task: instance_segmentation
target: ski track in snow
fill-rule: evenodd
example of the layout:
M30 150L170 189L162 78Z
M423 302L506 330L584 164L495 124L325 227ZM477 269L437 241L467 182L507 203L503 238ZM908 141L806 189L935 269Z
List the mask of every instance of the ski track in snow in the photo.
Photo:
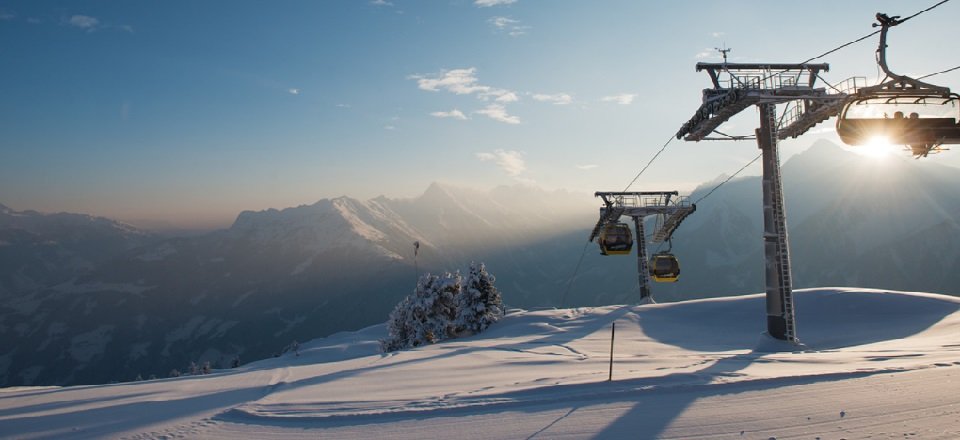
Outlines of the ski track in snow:
M731 438L960 438L960 401L952 384L960 383L960 299L935 295L856 289L813 289L797 292L799 334L806 345L794 346L762 336L763 295L664 304L515 312L481 335L389 354L375 354L382 325L304 343L300 356L287 355L204 376L119 384L0 393L0 438L77 438L104 437L137 439L212 438L419 438L448 437L452 431L464 438L620 438L714 438L722 434ZM613 381L607 383L610 323L617 324ZM877 322L872 314L885 307L894 312Z

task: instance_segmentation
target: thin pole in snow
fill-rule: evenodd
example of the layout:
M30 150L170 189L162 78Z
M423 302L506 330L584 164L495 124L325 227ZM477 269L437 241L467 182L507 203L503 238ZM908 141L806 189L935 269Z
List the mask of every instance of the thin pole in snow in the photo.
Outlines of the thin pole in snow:
M414 252L415 274L415 286L418 284L419 280L419 272L417 258L420 245L419 241L415 241L414 244Z
M613 358L614 352L615 327L615 322L613 322L611 328L611 342L610 349L609 370L608 381L612 381Z

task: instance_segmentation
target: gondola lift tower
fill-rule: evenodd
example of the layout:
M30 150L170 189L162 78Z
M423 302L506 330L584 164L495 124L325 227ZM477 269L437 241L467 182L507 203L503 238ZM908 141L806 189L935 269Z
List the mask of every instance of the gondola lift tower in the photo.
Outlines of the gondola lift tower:
M767 330L772 337L793 342L797 340L789 246L781 177L778 144L781 139L798 137L817 124L838 113L846 101L848 95L842 88L832 87L830 91L816 85L820 73L830 70L828 64L736 63L726 62L726 48L723 63L697 63L696 70L708 73L713 87L702 90L702 103L693 116L677 132L676 137L687 141L755 139L762 153L762 177L766 298ZM740 112L752 106L758 106L760 122L753 138L745 136L734 137L715 131L719 126ZM855 90L857 79L846 80L842 87ZM787 104L778 118L777 104Z

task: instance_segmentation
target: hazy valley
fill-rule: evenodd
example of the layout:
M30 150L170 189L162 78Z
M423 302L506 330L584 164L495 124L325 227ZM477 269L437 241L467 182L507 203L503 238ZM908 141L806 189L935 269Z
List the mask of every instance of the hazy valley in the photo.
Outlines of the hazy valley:
M458 270L475 260L486 262L508 304L517 307L623 304L636 301L636 260L631 257L602 257L590 243L576 277L570 282L600 204L590 195L517 186L481 191L434 183L419 198L407 199L377 198L365 201L343 197L292 208L241 213L230 228L197 236L166 238L103 218L72 214L46 214L0 209L0 386L95 383L131 380L138 375L162 377L195 361L226 368L236 356L244 362L271 356L288 344L383 322L393 305L413 289L416 272ZM924 291L958 295L960 254L953 245L960 237L955 219L960 212L960 178L954 169L897 157L878 162L821 142L784 163L783 174L796 287L855 286ZM759 177L736 178L701 203L676 233L673 249L683 269L680 283L653 287L659 302L763 291ZM703 184L690 197L694 201L713 187L717 182ZM671 190L645 187L641 181L636 190ZM413 242L421 243L416 263Z

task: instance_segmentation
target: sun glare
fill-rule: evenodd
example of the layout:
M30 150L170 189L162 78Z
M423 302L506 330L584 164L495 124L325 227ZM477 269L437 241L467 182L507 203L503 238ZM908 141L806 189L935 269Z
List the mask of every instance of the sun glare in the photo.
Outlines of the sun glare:
M867 144L855 150L857 152L865 156L880 159L888 157L898 149L897 146L891 144L886 136L873 136Z

